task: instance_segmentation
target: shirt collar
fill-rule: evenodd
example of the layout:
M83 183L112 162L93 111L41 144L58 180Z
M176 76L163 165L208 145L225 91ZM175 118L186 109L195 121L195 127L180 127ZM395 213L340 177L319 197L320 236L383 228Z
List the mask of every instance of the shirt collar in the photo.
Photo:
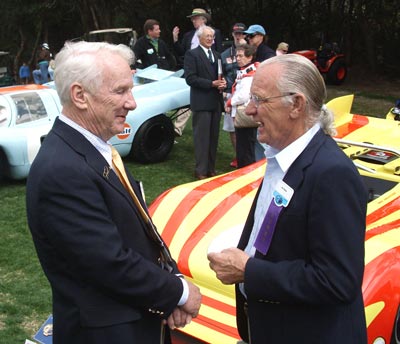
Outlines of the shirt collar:
M268 146L265 151L266 158L275 158L283 172L286 173L290 167L297 158L304 150L320 128L320 124L317 123L305 133L289 145L280 151L272 147Z
M99 152L106 160L109 165L112 166L112 160L111 147L109 142L105 142L99 137L95 135L72 120L66 116L60 113L59 119L63 122L76 130L84 136Z

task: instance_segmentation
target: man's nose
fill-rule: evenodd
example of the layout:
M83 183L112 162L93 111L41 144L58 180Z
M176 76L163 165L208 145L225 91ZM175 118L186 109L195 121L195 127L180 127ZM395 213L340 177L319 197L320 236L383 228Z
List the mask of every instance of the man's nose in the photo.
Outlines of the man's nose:
M134 110L137 106L137 105L132 93L131 93L126 102L125 107L130 110Z

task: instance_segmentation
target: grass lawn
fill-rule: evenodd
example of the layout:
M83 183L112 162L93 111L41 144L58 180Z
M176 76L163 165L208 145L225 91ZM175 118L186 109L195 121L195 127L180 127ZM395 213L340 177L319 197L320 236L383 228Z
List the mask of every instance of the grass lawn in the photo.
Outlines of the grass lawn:
M27 226L25 207L25 181L0 181L0 236L1 240L0 259L0 344L17 343L24 343L25 338L31 338L51 312L51 294L49 285L40 267ZM129 160L124 159L129 169L135 177L143 182L148 204L163 191L173 186L183 183L193 181L194 165L191 124L185 130L183 137L179 138L167 160L161 163L149 165L141 165ZM328 99L355 92L356 97L352 112L384 117L396 99L396 95L377 86L364 89L345 83L343 86L328 87ZM217 173L224 173L230 171L229 163L233 157L234 153L227 133L221 131L217 160ZM400 89L392 85L393 89Z

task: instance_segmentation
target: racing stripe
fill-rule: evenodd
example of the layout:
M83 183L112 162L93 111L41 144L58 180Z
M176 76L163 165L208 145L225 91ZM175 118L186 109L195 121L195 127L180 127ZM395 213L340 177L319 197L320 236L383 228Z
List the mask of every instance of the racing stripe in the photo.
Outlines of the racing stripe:
M384 309L385 305L383 301L382 301L372 304L365 307L365 311L366 317L367 327L371 324L383 309Z
M399 223L397 223L397 227L395 223L394 226L395 228L388 231L377 236L371 238L365 242L365 265L369 264L373 260L387 251L400 246L400 232Z
M353 115L351 121L349 122L336 127L337 133L336 138L342 138L361 128L365 126L369 123L369 121L368 117L360 115Z

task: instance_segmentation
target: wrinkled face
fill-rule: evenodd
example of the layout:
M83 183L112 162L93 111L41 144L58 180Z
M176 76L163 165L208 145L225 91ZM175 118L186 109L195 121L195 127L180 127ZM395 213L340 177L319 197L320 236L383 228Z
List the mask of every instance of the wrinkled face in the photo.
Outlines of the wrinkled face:
M148 30L148 36L154 39L159 38L160 36L161 31L159 25L154 25L152 29Z
M87 112L85 120L86 126L91 132L100 137L105 141L109 140L113 136L122 132L124 128L124 125L128 111L136 109L136 103L133 97L132 92L133 85L132 72L127 62L119 56L114 54L110 54L104 58L103 66L103 82L97 91L93 95L86 91L85 92L87 107Z
M195 29L197 29L201 26L206 24L207 21L206 18L200 15L196 16L190 17L193 25Z
M283 101L283 98L273 98L266 102L259 102L257 106L257 101L251 100L246 109L246 114L252 116L254 120L259 123L258 132L258 140L271 146L277 149L282 149L292 142L296 129L293 123L290 119L291 106ZM282 67L276 64L261 66L258 68L253 80L250 92L253 95L263 98L281 96L280 92L276 86L276 82Z
M244 51L245 50L238 49L236 52L236 60L239 67L242 67L248 64L252 61L253 56L247 57L245 56Z
M214 34L211 28L205 28L203 31L202 35L199 38L200 44L206 48L208 49L211 48L212 45L214 40Z

